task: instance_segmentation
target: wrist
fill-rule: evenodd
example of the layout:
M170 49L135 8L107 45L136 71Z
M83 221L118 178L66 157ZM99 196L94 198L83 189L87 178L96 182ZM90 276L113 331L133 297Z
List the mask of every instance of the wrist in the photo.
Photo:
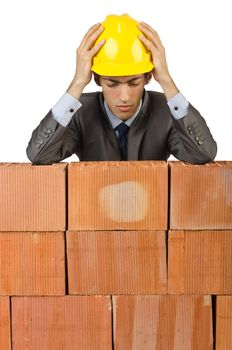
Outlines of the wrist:
M164 79L161 81L159 83L164 93L166 98L168 99L173 97L178 94L179 91L177 87L171 77L166 77L168 78Z
M160 79L159 83L167 99L171 98L178 94L179 91L177 87L172 79L170 75L166 77L164 77L161 81Z
M67 94L68 93L74 97L75 97L78 101L84 89L87 84L81 81L77 80L74 79L71 83L67 90Z

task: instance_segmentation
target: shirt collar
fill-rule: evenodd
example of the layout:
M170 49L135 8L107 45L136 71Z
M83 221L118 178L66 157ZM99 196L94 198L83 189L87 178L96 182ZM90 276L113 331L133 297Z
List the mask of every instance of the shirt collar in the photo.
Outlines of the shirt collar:
M114 129L123 121L120 119L111 112L105 100L104 101L104 106L108 117L113 128ZM139 106L137 110L132 117L125 121L125 124L130 127L133 122L139 113L142 105L142 100L141 98Z

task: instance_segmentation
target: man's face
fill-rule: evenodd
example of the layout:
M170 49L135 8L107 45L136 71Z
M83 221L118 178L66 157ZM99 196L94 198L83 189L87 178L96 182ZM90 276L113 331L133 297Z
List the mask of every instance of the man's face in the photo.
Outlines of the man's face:
M115 115L120 119L124 121L130 118L137 110L144 91L144 87L148 82L149 78L144 74L140 74L141 75L115 77L100 76L100 84L102 88L104 98L111 112Z

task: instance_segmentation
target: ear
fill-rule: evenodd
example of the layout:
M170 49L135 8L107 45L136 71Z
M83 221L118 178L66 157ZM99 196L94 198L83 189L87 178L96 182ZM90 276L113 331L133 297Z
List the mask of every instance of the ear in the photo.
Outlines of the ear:
M145 82L146 80L145 85L149 84L152 78L152 72L148 72L147 74L146 72L145 78Z

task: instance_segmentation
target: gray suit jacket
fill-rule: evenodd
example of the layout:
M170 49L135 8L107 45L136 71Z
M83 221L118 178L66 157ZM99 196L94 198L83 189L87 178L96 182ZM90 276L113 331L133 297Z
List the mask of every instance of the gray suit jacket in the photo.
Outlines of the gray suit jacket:
M190 104L188 113L185 117L179 120L174 119L171 114L165 98L164 94L158 92L144 91L143 104L139 114L132 124L128 134L128 160L167 160L171 153L179 160L185 161L196 164L202 164L208 162L213 161L217 151L217 146L208 128L204 119L194 107ZM49 112L33 132L27 148L27 154L29 159L35 164L51 164L62 160L76 153L81 161L116 161L121 159L115 134L104 108L102 92L83 93L80 99L82 106L74 115L69 125L66 127L61 126L52 116L52 111Z

